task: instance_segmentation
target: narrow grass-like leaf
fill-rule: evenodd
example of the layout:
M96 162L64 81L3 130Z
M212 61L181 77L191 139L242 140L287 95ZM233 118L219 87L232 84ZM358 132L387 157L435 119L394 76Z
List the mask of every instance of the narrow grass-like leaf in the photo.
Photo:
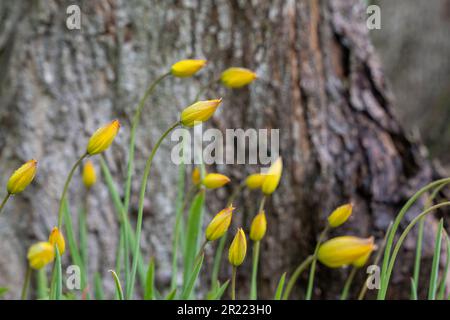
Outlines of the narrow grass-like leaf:
M201 257L196 264L194 269L190 276L186 286L182 293L181 298L184 299L188 299L190 298L197 279L203 263L204 256L202 253Z
M37 271L37 297L39 300L48 299L49 295L49 293L47 281L47 276L45 268L42 268Z
M96 300L103 300L104 298L104 293L103 291L102 280L100 275L97 271L94 275L94 295Z
M442 276L439 290L438 297L439 300L443 300L445 297L445 290L447 277L450 265L450 242L449 238L447 234L444 230L446 242L446 261L444 269Z
M80 249L80 253L81 259L83 263L84 269L87 270L88 266L88 242L87 244L88 238L86 215L87 214L86 207L86 206L80 210L78 218L79 218L79 235Z
M57 247L55 244L55 258L54 269L51 288L50 297L51 300L60 300L62 295L62 275L61 258Z
M435 249L433 257L431 273L430 278L430 282L428 294L428 299L431 300L435 300L436 296L438 277L440 257L442 240L443 220L442 218L439 223L438 230L436 235L435 244Z
M220 300L223 295L225 292L229 284L230 280L228 280L222 285L219 284L221 283L217 283L217 289L215 293L208 299L210 300Z
M154 300L154 281L155 265L153 256L150 260L149 266L148 266L146 283L145 290L144 299L147 300Z
M120 280L117 275L115 271L113 270L109 270L109 273L110 271L112 275L115 283L116 288L116 292L118 293L119 300L124 300L124 297L122 287L120 281Z
M170 291L166 296L164 300L174 300L175 296L176 298L177 289L174 289Z
M186 244L184 260L183 287L183 292L186 291L192 273L192 269L194 266L195 261L194 260L196 256L199 249L199 242L202 224L203 212L203 207L205 196L204 190L200 190L194 198L194 199L189 211L186 240Z
M286 272L284 272L281 277L277 286L276 291L274 296L274 300L281 300L282 294L283 292L286 275Z
M415 259L413 275L412 281L414 285L415 286L411 286L411 299L414 299L414 296L418 297L417 296L417 288L419 281L420 270L421 258L422 249L423 237L425 221L423 217L419 222L418 234L416 244L416 248Z
M218 243L215 255L214 254L213 269L211 275L211 291L214 292L217 290L216 284L218 283L218 277L221 265L222 257L225 246L227 239L227 233L225 233L225 235L221 237Z
M9 290L8 288L4 287L0 287L0 297L1 297L6 294Z

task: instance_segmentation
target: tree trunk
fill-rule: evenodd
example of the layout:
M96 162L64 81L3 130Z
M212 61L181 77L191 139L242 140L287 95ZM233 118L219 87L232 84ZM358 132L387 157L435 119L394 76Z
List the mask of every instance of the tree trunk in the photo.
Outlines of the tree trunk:
M56 220L60 191L71 165L84 151L88 137L98 126L114 118L121 119L122 127L116 143L105 154L120 190L125 178L130 124L137 102L150 82L177 60L189 57L205 57L209 60L208 68L192 79L165 79L147 104L137 135L136 168L133 181L131 218L135 221L137 209L137 196L145 160L157 138L178 116L180 110L191 102L199 88L228 66L244 66L256 71L260 79L244 89L232 91L216 86L205 97L223 96L223 105L212 123L219 128L280 128L280 152L285 166L281 184L267 203L268 234L262 243L260 297L271 298L282 272L291 272L314 248L316 237L324 226L326 216L338 205L351 201L355 212L352 220L332 234L374 235L380 242L389 223L409 196L432 179L433 171L421 153L421 146L408 140L392 113L390 95L371 45L365 23L365 6L359 0L245 1L231 0L199 1L81 1L81 30L68 30L65 25L66 9L73 1L23 1L3 1L0 5L0 66L2 73L0 88L0 163L2 167L1 183L5 184L9 173L22 162L33 157L39 159L39 172L32 186L9 202L0 220L0 286L8 286L11 290L7 297L17 297L25 274L26 250L33 241L45 239ZM146 198L142 244L145 260L154 255L157 260L157 287L166 289L170 278L171 241L174 222L174 201L176 193L177 166L167 161L174 143L167 140L158 154L152 172ZM110 293L114 285L106 270L113 268L118 235L118 224L106 186L100 182L89 197L89 274L99 270ZM318 265L315 298L336 298L342 287L347 270L330 270ZM392 297L408 297L414 242L407 244L402 263L393 279ZM234 205L238 208L233 226L248 225L260 198L244 192ZM235 186L250 173L257 170L255 166L231 165L210 169L230 174ZM232 187L216 192L208 192L207 202L208 212L213 213L222 208ZM80 175L74 178L70 192L71 210L75 213L83 195ZM239 272L239 298L247 294L251 256ZM227 278L231 269L224 263L221 277ZM410 212L409 219L422 208L420 203ZM210 270L212 249L206 263ZM302 288L293 294L301 297ZM98 159L93 160L99 172Z

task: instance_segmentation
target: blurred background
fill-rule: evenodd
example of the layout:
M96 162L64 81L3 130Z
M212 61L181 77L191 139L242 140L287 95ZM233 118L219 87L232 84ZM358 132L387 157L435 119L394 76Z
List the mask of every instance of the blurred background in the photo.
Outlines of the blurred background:
M123 127L114 144L104 155L118 187L122 190L126 168L130 123L137 103L150 82L168 70L171 64L184 58L207 58L209 66L195 77L187 79L166 78L147 103L137 135L136 164L129 215L134 222L136 218L139 184L145 161L158 137L178 116L179 111L191 102L200 88L230 66L248 67L258 73L258 81L240 90L228 90L218 85L211 87L201 98L223 97L223 106L208 125L223 131L227 128L280 128L280 150L284 163L284 174L279 188L267 202L268 232L262 246L259 282L260 298L271 298L282 272L291 272L312 250L329 213L341 203L353 202L355 213L350 221L330 235L375 236L377 243L381 241L388 225L404 202L418 189L432 180L448 174L450 138L450 0L390 0L374 1L352 0L251 0L153 0L33 1L0 1L0 185L5 185L9 175L18 165L31 158L39 159L39 171L35 181L24 193L11 200L0 218L0 287L9 287L6 298L18 298L26 268L26 251L33 242L45 240L55 223L60 191L71 165L85 150L87 139L96 128L117 117ZM145 202L142 248L145 262L153 256L156 260L156 286L163 293L167 291L171 273L171 252L178 167L168 161L173 143L167 139L156 157ZM99 274L108 297L113 297L114 285L108 270L114 267L119 228L116 214L103 179L87 195L78 172L71 185L70 204L74 216L86 198L89 205L89 275ZM205 223L222 208L235 187L249 174L259 170L259 166L219 165L206 168L230 176L233 183L207 195ZM389 298L408 298L415 239L412 234L401 253L402 263L396 267ZM319 265L314 299L334 299L338 297L349 269L331 270ZM244 191L236 200L237 211L231 228L248 227L261 195ZM423 281L428 280L437 216L427 220L424 247ZM82 12L80 31L66 28L67 6L78 4ZM366 8L371 3L381 7L381 29L368 31ZM239 271L238 297L248 294L250 263L249 258ZM202 284L208 283L215 246L207 248ZM350 293L354 298L363 282L364 272L360 272ZM305 275L293 294L295 298L304 297ZM230 276L231 268L224 262L220 272L222 282ZM423 206L420 200L405 220L410 220ZM100 172L99 158L93 158L96 169ZM64 267L71 263L69 256L64 255ZM424 297L426 284L418 294Z

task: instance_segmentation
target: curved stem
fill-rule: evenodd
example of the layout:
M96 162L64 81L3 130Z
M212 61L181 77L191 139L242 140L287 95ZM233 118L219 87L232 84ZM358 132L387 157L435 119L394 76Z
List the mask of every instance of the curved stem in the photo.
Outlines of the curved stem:
M7 202L11 195L12 194L8 193L7 194L2 201L0 205L0 213L1 213L6 203Z
M390 278L395 262L395 260L402 245L406 237L414 225L422 218L431 212L442 207L450 205L450 200L433 206L422 212L412 220L409 224L405 229L399 238L395 246L390 259L389 258L389 263L384 281L381 284L380 293L378 299L385 299L389 283Z
M234 265L232 268L232 274L231 297L232 300L236 300L236 279L237 269Z
M144 203L145 195L148 177L150 173L152 162L157 150L166 136L175 128L181 123L178 121L165 131L156 143L152 150L151 154L147 160L146 165L144 170L144 174L141 182L139 202L138 215L136 229L136 238L134 250L132 268L130 278L130 282L131 283L127 284L128 290L126 290L128 299L131 299L134 286L138 260L139 254L140 242L142 226Z
M347 299L350 287L358 269L360 269L354 266L349 274L344 286L340 299L341 300L345 300Z
M131 191L131 183L133 171L134 159L135 147L136 133L138 125L140 120L141 114L145 104L146 100L150 97L158 83L171 74L172 73L168 72L159 77L151 83L141 99L138 105L132 121L132 125L130 135L130 142L128 158L127 171L127 175L125 187L124 206L125 211L127 212L129 208L130 197Z
M315 249L313 256L313 259L309 276L308 285L306 295L306 300L310 300L312 296L312 292L314 284L315 268L316 268L317 260L317 256L319 248L328 231L329 227L328 223L327 225L324 229L320 235L317 243Z
M251 286L250 299L252 300L256 300L257 298L257 278L258 266L260 250L260 241L256 241L254 242L253 251L253 260L252 269L251 282Z
M395 235L400 223L404 216L411 206L415 203L417 199L429 190L441 185L445 185L450 183L450 178L445 178L443 179L437 180L427 185L415 193L407 202L402 208L399 213L396 217L393 224L392 228L389 233L386 244L383 260L381 272L381 283L384 283L389 262L389 258L391 254L391 251ZM382 290L379 290L377 298L381 298L382 294Z
M283 300L287 300L289 297L291 291L297 280L304 270L310 265L313 260L313 255L310 255L298 266L290 278L287 285L283 295Z
M64 202L68 189L71 180L75 171L79 165L80 165L84 158L88 157L88 153L86 153L80 157L73 166L69 173L69 174L64 185L63 191L61 195L60 200L58 214L58 229L62 230L61 229L63 221L63 212Z
M27 298L27 294L30 280L31 276L31 271L32 271L30 266L28 265L25 277L24 282L22 289L21 296L21 300L25 300Z

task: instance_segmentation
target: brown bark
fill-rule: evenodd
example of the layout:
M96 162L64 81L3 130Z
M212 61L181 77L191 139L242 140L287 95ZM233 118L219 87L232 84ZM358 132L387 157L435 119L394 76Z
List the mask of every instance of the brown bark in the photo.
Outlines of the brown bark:
M280 128L280 147L285 169L280 187L268 202L268 235L262 244L260 297L271 298L281 273L289 272L311 252L328 213L339 204L350 201L355 205L354 219L332 234L375 235L378 241L400 207L412 193L432 179L432 170L420 151L421 146L408 140L392 113L391 98L365 28L365 9L361 1L334 0L260 1L202 1L81 1L82 30L73 32L65 28L65 9L71 3L64 1L29 2L25 1L3 2L0 38L0 67L3 72L0 95L0 163L4 172L9 172L20 162L32 157L40 159L39 174L32 187L9 203L5 215L0 218L0 284L12 288L9 298L17 296L24 273L26 247L37 239L45 239L49 228L55 224L59 192L71 164L84 150L87 137L98 125L117 117L124 123L117 141L106 156L120 188L124 180L130 122L136 103L151 80L165 71L170 64L185 57L206 57L209 61L208 69L193 79L169 79L164 81L146 107L138 134L136 173L133 185L132 219L137 211L137 195L145 159L159 134L175 120L180 109L192 101L199 87L228 66L245 66L256 71L261 78L249 87L235 91L213 88L205 97L224 96L224 104L212 123L220 128ZM142 244L145 257L153 255L157 258L157 287L167 287L170 275L170 248L175 196L176 166L166 160L170 155L170 143L166 142L156 161L147 193ZM90 198L89 228L90 270L101 272L110 291L114 288L106 271L114 266L114 251L117 241L117 223L107 190L99 184ZM319 266L316 298L336 298L341 289L346 271L332 270ZM399 284L392 292L393 297L408 296L412 248L410 244L394 282ZM258 197L244 192L235 204L248 222L236 215L234 226L247 225L256 209ZM231 190L231 186L223 191L208 194L207 205L210 213L222 208ZM235 183L258 168L239 165L216 168L230 175ZM70 199L74 213L80 196L81 182L77 176L72 183ZM250 265L249 261L239 270L241 297L246 294ZM224 264L221 277L226 278L230 270ZM412 209L410 217L420 209L420 204ZM5 182L8 176L2 173L1 182Z

